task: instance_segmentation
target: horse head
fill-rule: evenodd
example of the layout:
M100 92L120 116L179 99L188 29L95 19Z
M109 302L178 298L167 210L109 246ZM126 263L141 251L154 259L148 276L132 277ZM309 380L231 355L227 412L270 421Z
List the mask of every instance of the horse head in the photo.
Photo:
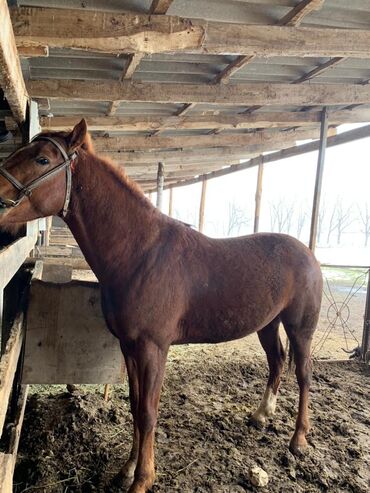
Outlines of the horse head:
M72 169L80 151L85 148L88 138L86 121L82 119L71 132L48 132L39 134L33 138L31 142L16 151L8 157L0 168L0 225L5 225L17 223L21 223L42 217L53 215L66 215L70 198Z

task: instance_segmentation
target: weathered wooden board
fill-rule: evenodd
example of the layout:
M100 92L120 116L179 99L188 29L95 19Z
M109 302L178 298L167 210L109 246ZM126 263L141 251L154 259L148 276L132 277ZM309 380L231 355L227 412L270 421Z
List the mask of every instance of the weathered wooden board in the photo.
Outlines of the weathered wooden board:
M23 379L23 383L36 383L51 384L64 383L77 384L122 383L124 373L124 362L118 340L108 331L102 314L100 302L100 288L97 282L78 279L71 266L59 266L45 265L41 279L34 280L31 285L29 305L27 317L27 329Z

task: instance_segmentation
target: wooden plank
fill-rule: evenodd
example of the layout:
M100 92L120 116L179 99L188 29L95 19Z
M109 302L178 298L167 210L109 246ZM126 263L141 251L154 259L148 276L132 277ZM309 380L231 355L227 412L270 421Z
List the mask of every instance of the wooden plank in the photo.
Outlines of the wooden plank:
M187 180L179 181L175 183L172 182L163 188L167 189L169 185L174 187L186 186L192 184L201 182L205 176L209 179L227 175L227 174L251 168L258 165L260 161L259 156L246 162L230 166L224 169L220 169L216 171ZM319 141L317 140L309 143L290 147L277 152L273 152L264 156L264 163L275 162L287 158L304 154L310 152L315 151L319 149ZM370 125L368 125L360 128L342 133L334 136L328 137L327 142L327 147L331 147L343 144L364 138L370 137ZM151 189L147 189L149 192Z
M321 191L325 160L325 154L327 142L328 124L326 108L324 108L322 114L322 118L320 135L319 150L314 193L311 220L310 234L309 241L309 247L314 253L316 248L318 217L319 214Z
M170 7L173 2L173 0L152 0L152 2L148 13L157 15L162 14L166 14L166 13Z
M311 13L312 11L316 11L321 9L324 4L325 0L302 0L298 5L286 14L278 23L278 25L295 26L297 26L303 21L304 17Z
M79 49L110 53L156 53L170 51L196 50L201 47L204 37L206 24L197 22L192 23L188 20L172 16L154 15L125 14L114 12L101 12L97 11L42 8L32 8L20 7L11 9L11 14L17 43L27 44L31 46L45 45L46 39L49 47Z
M76 100L104 101L108 98L114 101L125 101L171 103L205 103L221 105L272 105L325 106L334 105L365 104L370 102L370 85L336 84L293 85L289 84L257 83L221 85L158 83L142 83L125 80L120 82L111 81L56 80L36 80L27 82L27 87L31 97Z
M319 134L319 129L315 128L308 128L304 129L292 129L284 131L258 130L248 133L241 134L211 135L199 135L174 137L154 136L143 136L98 137L93 140L95 149L99 152L117 152L121 153L133 150L165 149L184 148L229 147L252 146L256 145L271 146L277 146L289 140L300 140L308 138L316 138Z
M47 45L31 46L20 44L17 45L18 51L18 55L23 58L44 57L48 57L49 55L49 48Z
M2 433L11 392L13 383L14 376L15 374L24 336L23 319L23 313L18 315L13 324L9 338L7 342L5 350L1 358L0 365L0 437Z
M5 453L0 453L0 493L13 493L13 478L19 442L24 416L27 399L28 390L28 386L22 386L20 394L18 399L16 417L15 415L14 423L11 424L9 450Z
M14 36L13 29L6 0L0 0L0 17L1 21L0 38L0 85L3 90L13 115L17 122L22 123L26 118L26 111L28 96L23 77Z
M345 29L336 29L305 27L285 27L266 25L250 25L216 22L194 19L190 20L168 15L145 15L90 11L20 7L12 9L12 19L17 42L34 46L45 45L46 39L49 47L79 49L110 53L151 53L183 51L200 53L269 56L309 56L332 57L354 57L365 58L370 56L370 31L358 30Z
M124 364L118 340L107 329L101 309L99 283L79 280L72 280L73 272L70 267L43 265L42 280L32 281L27 320L27 333L23 377L23 383L69 383L73 384L84 383L122 383Z
M195 130L216 128L233 129L276 128L285 128L291 126L319 126L321 111L303 112L286 112L261 112L249 114L245 113L236 115L219 114L215 115L186 116L156 117L145 117L141 116L129 117L86 117L87 124L90 131L138 131L171 130L182 129ZM329 124L358 123L370 121L370 109L357 108L353 110L328 111ZM79 121L80 116L61 117L41 117L40 122L43 130L50 130L63 131L73 128ZM16 128L15 120L9 117L5 119L7 128L11 130Z
M0 270L1 274L0 279L0 288L3 289L14 275L28 256L35 244L37 237L36 232L31 236L22 237L0 251Z

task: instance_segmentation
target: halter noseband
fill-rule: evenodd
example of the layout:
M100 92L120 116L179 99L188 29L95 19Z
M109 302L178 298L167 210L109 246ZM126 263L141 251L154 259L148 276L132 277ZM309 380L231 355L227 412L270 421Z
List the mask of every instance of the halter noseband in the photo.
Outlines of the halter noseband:
M71 164L77 156L77 152L74 152L69 156L59 142L50 137L39 135L30 141L33 142L39 140L45 140L51 142L60 152L64 160L62 163L39 177L31 181L28 185L24 185L21 183L13 176L1 166L0 169L0 174L12 184L18 191L19 195L17 200L6 199L0 198L0 208L6 208L15 207L20 204L25 197L29 197L32 195L32 191L39 185L53 176L65 168L66 170L66 190L64 203L62 211L62 216L65 217L67 213L71 195L72 179Z

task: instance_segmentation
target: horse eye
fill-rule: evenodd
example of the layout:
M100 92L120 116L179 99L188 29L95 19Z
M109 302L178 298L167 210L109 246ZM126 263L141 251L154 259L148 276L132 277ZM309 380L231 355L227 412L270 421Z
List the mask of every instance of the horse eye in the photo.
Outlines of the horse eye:
M36 159L36 162L41 165L47 165L49 164L49 160L47 158L43 157L40 157Z

